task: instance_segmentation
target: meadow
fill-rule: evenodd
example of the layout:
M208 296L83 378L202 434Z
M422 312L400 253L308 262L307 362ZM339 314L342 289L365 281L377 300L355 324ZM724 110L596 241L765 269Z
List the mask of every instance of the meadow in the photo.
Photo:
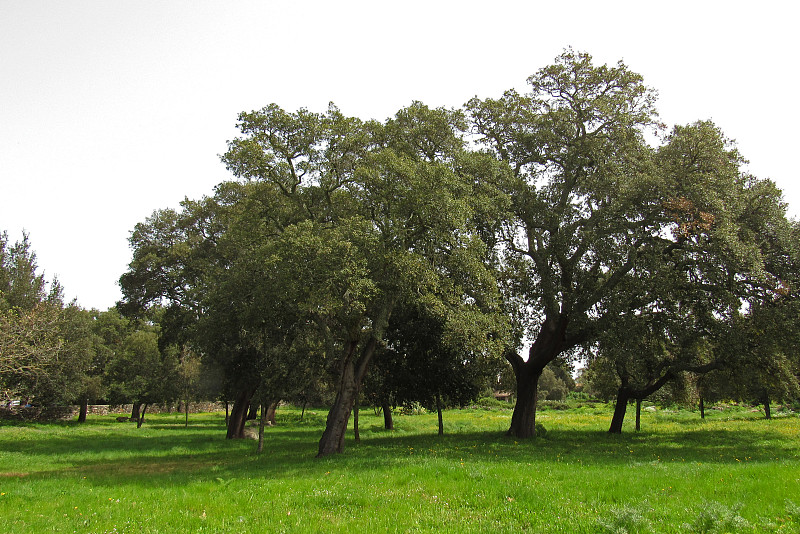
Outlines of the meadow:
M257 454L254 440L225 441L223 413L192 415L186 428L181 414L152 415L140 430L132 423L118 423L113 416L95 416L85 424L0 422L0 531L11 533L74 532L108 533L239 532L712 532L800 532L800 415L780 411L772 421L744 407L710 411L703 421L695 411L644 411L640 433L627 420L623 435L607 434L612 409L606 404L574 404L568 409L542 409L538 419L546 428L546 436L523 442L504 436L511 414L510 410L477 408L445 411L445 437L436 436L436 414L396 415L394 431L384 431L382 417L369 410L361 410L361 441L356 444L350 432L344 454L321 459L313 457L324 425L325 410L307 410L302 420L298 408L280 408L276 426L266 430L265 452Z

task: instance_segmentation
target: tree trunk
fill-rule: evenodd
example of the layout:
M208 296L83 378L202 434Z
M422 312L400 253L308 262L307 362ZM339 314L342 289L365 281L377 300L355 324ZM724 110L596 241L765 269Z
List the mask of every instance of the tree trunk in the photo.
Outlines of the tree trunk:
M613 415L609 433L621 434L624 419L627 408L628 402L630 399L630 391L625 387L621 387L618 391L614 414Z
M227 429L229 422L229 403L227 399L225 402L225 425Z
M384 426L386 430L394 430L392 412L391 407L387 399L383 398L381 401L381 407L383 412L384 422Z
M264 441L265 427L266 421L268 417L268 411L266 403L261 404L261 415L259 423L258 443L257 452L260 455L263 451Z
M517 373L517 398L514 410L512 416L511 425L507 433L508 436L522 439L535 437L535 419L537 406L538 382L542 371L534 372L531 366L527 361L520 366L521 370Z
M133 405L130 420L138 422L140 418L140 415L141 403L134 403Z
M185 415L185 428L188 428L189 410L189 401L188 399L184 401Z
M339 380L336 397L326 419L326 427L320 440L317 458L343 452L344 448L344 438L358 388L377 346L377 340L373 337L369 338L356 365L355 354L357 343L351 340L345 346L343 359L339 367Z
M530 438L536 436L536 429L535 420L538 398L538 383L544 367L558 356L564 350L569 347L565 345L565 337L568 321L567 315L560 315L556 317L547 317L543 323L534 343L530 348L527 362L515 352L506 353L506 357L511 364L514 371L517 383L517 399L509 429L507 435L518 438Z
M276 412L278 405L280 401L275 401L267 403L266 408L266 423L272 426L276 426ZM264 408L262 404L262 411Z
M85 423L86 421L88 410L88 398L82 398L80 406L80 410L78 419L78 423Z
M360 442L359 422L360 400L359 398L360 394L360 388L357 384L354 402L354 409L353 413L354 419L354 438L356 442Z
M304 413L306 408L307 402L306 398L304 397L302 406L301 413L300 421L303 421L304 419Z
M702 395L701 395L699 399L699 407L701 419L705 419L704 403L704 399Z
M438 416L438 435L442 437L444 433L443 430L443 422L442 411L441 398L439 393L437 393L436 398L436 404Z
M246 417L246 420L250 421L251 420L255 420L258 416L258 410L259 406L258 403L251 403Z
M143 402L141 410L141 414L138 419L137 426L137 428L140 428L144 422L145 418L145 414L148 406L148 404Z
M641 409L642 399L637 397L636 402L636 412L635 427L635 431L640 431L641 425L640 426L641 414Z
M767 419L771 419L770 397L769 396L768 392L765 388L764 390L763 397L763 401L765 412L765 418Z
M251 387L245 387L240 390L238 395L234 401L233 407L231 411L227 430L226 439L243 439L247 413L250 402L255 389Z

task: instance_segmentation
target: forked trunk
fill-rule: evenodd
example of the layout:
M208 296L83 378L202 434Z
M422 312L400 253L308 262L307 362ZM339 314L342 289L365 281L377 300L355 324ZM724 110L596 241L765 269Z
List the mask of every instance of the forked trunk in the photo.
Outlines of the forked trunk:
M556 358L564 349L569 348L565 344L565 335L568 321L567 316L563 315L554 318L550 317L546 318L536 339L530 349L528 359L524 360L515 352L506 353L506 357L511 364L514 371L517 383L517 399L509 429L507 435L518 438L530 438L536 436L536 413L538 398L538 382L545 366Z
M625 387L621 387L618 391L614 414L613 415L611 425L609 429L609 433L621 434L625 415L626 413L628 403L630 399L630 391Z
M226 435L226 439L243 439L247 414L251 399L255 388L249 387L243 387L240 391L234 402L233 407L231 411Z
M85 423L86 421L88 410L88 399L85 398L81 400L80 409L78 420L78 423Z
M350 416L358 391L358 387L377 346L377 341L371 337L366 344L356 365L355 351L357 344L353 341L349 342L345 348L345 354L339 368L340 374L336 397L326 419L326 427L320 440L317 457L322 457L343 452L345 435Z

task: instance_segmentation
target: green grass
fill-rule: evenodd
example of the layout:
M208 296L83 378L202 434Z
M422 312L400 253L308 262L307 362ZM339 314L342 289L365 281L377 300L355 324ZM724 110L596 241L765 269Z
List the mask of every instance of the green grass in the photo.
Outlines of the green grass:
M257 455L254 441L225 441L222 414L195 415L184 429L182 415L152 415L141 429L110 417L95 417L86 424L0 423L0 532L21 532L338 532L800 532L800 416L787 415L768 421L746 410L711 411L704 422L692 412L644 412L641 433L627 424L621 437L606 434L612 411L604 404L586 404L566 410L541 410L538 419L547 429L546 437L524 442L505 437L511 411L498 409L453 410L445 413L445 437L436 436L436 414L395 417L396 431L383 431L381 418L364 409L361 414L361 443L355 443L349 434L345 454L322 459L313 458L324 423L324 412L307 413L303 422L294 408L278 410L278 426L268 429L265 453Z

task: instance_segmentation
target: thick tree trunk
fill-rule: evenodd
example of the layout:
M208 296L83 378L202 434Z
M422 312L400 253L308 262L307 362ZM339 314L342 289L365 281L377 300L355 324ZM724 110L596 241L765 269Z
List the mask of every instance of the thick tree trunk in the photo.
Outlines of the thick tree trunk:
M630 399L630 391L625 387L621 387L618 391L614 414L613 415L611 425L609 429L609 433L613 433L620 434L622 431L622 427L627 408L628 403Z
M226 439L243 439L246 420L248 410L255 388L249 387L243 387L234 401L235 402L231 411L227 430Z
M443 428L442 406L441 403L441 397L437 392L436 398L436 402L438 418L438 435L442 437L444 433Z
M276 411L280 401L278 400L267 403L266 408L266 423L272 426L276 426ZM262 404L262 411L264 408Z
M358 344L353 340L347 343L339 370L340 374L336 398L327 416L326 427L320 440L317 458L343 452L346 431L358 388L377 346L377 342L373 336L367 342L356 365L355 352Z
M635 431L640 431L641 427L641 409L642 399L640 398L636 398L636 412L635 427Z
M763 403L765 411L765 418L767 419L771 419L771 415L770 398L767 390L765 389L763 393Z
M140 418L140 415L141 403L134 403L132 407L131 417L130 417L132 421L134 421L138 422Z
M258 416L258 412L259 404L254 402L252 402L249 407L248 414L247 412L246 420L250 421L251 420L255 420Z
M702 394L699 399L699 407L701 419L705 419L704 400Z
M387 399L381 399L381 407L383 412L384 422L384 426L386 430L394 430L392 413L392 409Z
M518 438L530 438L536 436L536 424L535 420L538 398L538 383L544 367L552 361L568 347L565 337L568 320L567 315L561 315L554 318L550 317L546 318L533 344L530 348L527 362L515 352L510 352L506 356L513 368L517 383L517 400L512 417L511 426L506 434Z
M522 369L517 373L517 398L514 410L512 416L511 425L507 433L508 436L525 439L535 437L535 419L537 406L538 382L542 371L534 372L528 362L521 365Z
M148 405L147 403L143 403L142 406L141 410L141 414L138 419L137 426L137 428L140 428L144 422L145 418L145 416Z
M80 406L80 410L78 419L78 423L85 423L87 418L88 408L88 398L82 398Z

